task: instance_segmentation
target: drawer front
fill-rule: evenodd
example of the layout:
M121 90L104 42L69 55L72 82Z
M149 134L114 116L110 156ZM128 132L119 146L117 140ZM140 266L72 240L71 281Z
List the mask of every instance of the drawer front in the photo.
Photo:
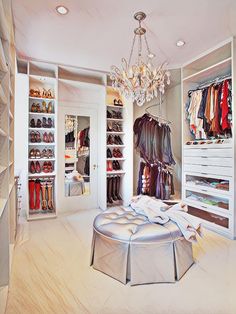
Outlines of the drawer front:
M196 173L184 172L183 179L183 188L195 188L210 192L218 194L222 194L228 196L233 195L233 178L214 175L198 174Z
M202 174L210 174L227 176L232 177L233 175L233 173L232 168L228 167L221 167L206 165L200 165L184 164L184 172L190 172Z
M233 150L230 148L213 149L203 148L202 149L198 148L199 149L184 149L184 157L223 157L229 157L233 158Z
M223 158L215 157L207 157L202 156L200 157L184 157L184 163L188 164L197 165L202 165L217 166L232 167L233 165L233 158L227 158L221 157Z

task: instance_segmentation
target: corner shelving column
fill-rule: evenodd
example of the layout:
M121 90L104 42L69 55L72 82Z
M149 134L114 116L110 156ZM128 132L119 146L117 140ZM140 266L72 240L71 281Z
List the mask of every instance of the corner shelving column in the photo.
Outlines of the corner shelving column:
M4 313L6 304L8 290L12 251L14 246L15 236L14 237L16 224L14 219L12 219L15 213L14 194L14 150L13 146L14 138L14 86L15 64L15 57L14 36L11 6L11 1L0 0L0 313Z
M133 104L122 97L111 86L107 86L106 101L107 117L106 122L107 154L106 158L107 194L107 206L126 205L130 202L132 195L132 175L133 169L132 148L133 141L132 134L132 125L133 121L132 117L133 111ZM112 195L117 194L122 198L117 200L112 197ZM117 105L117 100L121 100L122 105Z
M56 217L55 189L56 181L56 124L57 100L57 90L56 69L52 77L37 75L35 74L42 74L43 68L40 72L40 64L30 63L29 66L29 109L28 130L29 134L28 151L28 203L29 209L27 212L27 216L28 220L43 219ZM39 91L38 96L36 91Z

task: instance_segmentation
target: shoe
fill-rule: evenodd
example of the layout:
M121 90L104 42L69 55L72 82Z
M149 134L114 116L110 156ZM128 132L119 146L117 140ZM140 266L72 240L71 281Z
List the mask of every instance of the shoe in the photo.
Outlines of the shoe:
M43 164L42 170L44 173L48 173L49 171L48 166L48 162L45 161Z
M30 141L31 143L35 143L36 139L34 130L33 132L32 130L30 133Z
M121 167L119 162L117 161L115 161L116 165L116 169L119 170L121 170Z
M54 143L54 134L50 132L48 135L48 136L49 141L47 142Z
M35 167L36 173L41 173L41 167L39 161L36 161L36 163Z
M48 210L52 211L53 209L54 211L53 198L53 182L51 181L47 181L47 190L48 194L47 192L48 196Z
M37 127L36 126L35 123L35 119L31 119L30 123L30 127L33 128Z
M45 149L43 149L41 153L41 158L47 158L47 150Z
M51 142L49 140L49 136L46 131L43 135L43 142L47 143Z
M42 113L47 113L47 106L46 108L47 105L45 101L43 101L42 104Z
M111 198L115 201L119 200L118 199L115 192L116 190L116 181L117 177L115 176L110 179L112 179L111 182L112 187L111 192Z
M114 171L118 170L117 167L117 165L115 161L112 161L112 166L113 170L116 170Z
M107 124L107 131L109 132L113 131L113 125L111 121L108 121Z
M110 149L108 147L107 152L107 158L112 158L112 154Z
M47 96L47 98L53 99L54 97L51 89L49 89L46 94Z
M36 170L35 165L33 161L31 161L30 166L30 173L35 174Z
M112 171L113 170L112 166L112 162L111 161L107 161L107 171Z
M115 144L119 145L123 145L123 143L120 137L121 136L116 135L115 138Z
M31 149L29 153L29 158L31 159L35 159L36 158L35 149Z
M42 123L40 119L37 119L37 123L36 126L37 128L41 128L42 127Z
M41 93L39 89L39 88L35 89L30 89L30 91L29 96L32 97L41 97Z
M36 105L36 111L37 113L41 113L41 111L40 104L38 102Z
M46 192L47 186L46 188L46 183L45 181L41 181L40 183L41 191L41 200L42 200L41 202L42 210L47 210L47 203L46 196Z
M51 173L53 172L53 165L51 161L49 161L48 163L47 161L48 172Z
M36 159L40 159L41 158L41 154L39 149L35 149L35 157Z
M52 149L48 149L47 152L47 158L53 158L54 156L53 150Z
M36 209L35 208L34 194L35 192L35 182L34 180L30 180L28 181L29 197L29 208L32 210Z
M120 150L118 149L113 149L113 157L118 158L122 158L123 156Z
M115 193L118 200L122 200L122 199L120 195L120 185L121 177L119 176L117 176L116 184L116 188Z
M112 135L109 135L107 139L107 145L113 145L114 143L114 139Z
M53 113L53 104L51 100L48 104L47 112L49 113Z
M107 111L107 118L110 119L108 118L113 118L113 117L110 111L108 109Z
M35 132L35 142L40 143L41 141L41 136L39 132L37 132L39 131Z
M34 102L31 106L31 112L37 112L36 104Z
M47 126L48 128L52 128L53 126L53 122L51 118L48 118L48 122Z
M42 119L42 127L44 128L48 128L47 120L44 116Z
M37 180L35 182L35 210L39 210L40 208L40 182L41 181Z
M113 202L112 197L111 199L112 184L112 180L111 182L112 177L107 177L107 203L108 203L112 204Z

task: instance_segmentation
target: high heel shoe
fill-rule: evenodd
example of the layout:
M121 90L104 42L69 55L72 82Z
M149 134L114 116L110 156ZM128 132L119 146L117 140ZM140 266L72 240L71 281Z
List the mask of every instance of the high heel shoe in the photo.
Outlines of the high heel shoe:
M46 131L43 135L43 142L48 143L49 143L49 137Z
M107 124L107 131L109 132L113 131L113 125L111 121L108 121Z
M113 170L112 166L112 162L111 161L107 161L107 171L112 171Z
M34 102L31 106L31 112L37 112L36 108L36 104Z
M39 132L37 132L39 131L35 132L35 142L40 143L41 141L41 136Z
M39 119L37 119L37 123L36 126L37 128L41 128L42 126L42 121Z
M112 135L109 135L107 139L107 145L113 145L114 144L114 140Z
M30 133L30 141L31 143L35 143L36 141L35 133L36 132L32 131Z
M114 171L118 170L117 167L116 162L114 161L112 161L112 166L113 170L116 170Z
M48 136L49 140L50 143L54 143L54 134L50 132Z
M53 165L51 161L49 161L47 162L48 172L51 173L53 172Z
M48 126L48 128L52 128L53 126L53 120L50 118L48 118L47 128Z
M51 100L48 104L47 112L49 113L53 113L53 105Z
M49 171L48 166L48 162L45 161L43 164L42 170L44 173L48 173Z
M41 153L41 158L47 158L47 150L45 149L43 149Z
M43 101L42 104L42 113L47 113L47 109L46 105L47 105L45 101Z
M48 128L47 120L44 116L42 119L42 127L44 128Z
M31 149L29 153L29 158L31 159L35 159L36 158L35 153L35 149Z
M112 154L110 149L108 147L107 152L107 158L112 158Z
M54 97L51 89L49 89L46 94L47 96L47 98L49 98L53 99Z
M114 138L115 144L119 145L123 145L123 141L121 139L119 135L116 135Z
M30 171L33 175L36 171L35 165L33 161L31 161L30 166Z
M30 126L31 128L35 128L36 127L35 123L35 119L31 119L30 122Z
M41 169L39 161L36 161L36 163L35 167L36 173L40 173L41 171Z
M54 153L53 153L52 149L48 149L47 152L47 158L53 158L54 157Z
M108 109L107 112L107 118L113 118L112 114Z
M41 111L40 104L38 102L36 105L36 111L37 113L41 113Z
M40 159L41 158L41 154L39 149L35 149L35 157L36 159Z

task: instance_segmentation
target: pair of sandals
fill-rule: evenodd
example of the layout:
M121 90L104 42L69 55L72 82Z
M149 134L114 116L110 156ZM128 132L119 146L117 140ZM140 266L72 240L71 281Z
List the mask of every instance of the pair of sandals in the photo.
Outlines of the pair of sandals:
M30 97L43 98L53 99L54 98L53 93L51 89L46 90L44 87L42 93L39 88L33 89L34 88L30 89L29 97L30 95Z
M122 125L120 123L114 122L109 121L107 124L107 131L109 132L113 132L111 131L116 132L122 132Z
M123 143L120 137L121 136L114 135L116 136L109 135L107 139L107 145L123 145Z
M38 118L36 123L35 120L36 119L31 119L30 123L30 127L33 128L42 128L40 127L47 128L52 128L53 126L53 122L51 118L46 119L48 118L43 117L41 122L40 118L39 120Z
M51 101L47 104L44 100L42 103L42 110L40 105L38 102L37 104L33 103L31 106L31 112L40 113L53 113L53 105Z
M112 111L111 113L108 109L107 112L107 118L110 119L117 119L121 120L123 119L121 111L112 110Z
M119 99L118 100L116 99L115 98L113 102L114 106L118 106L122 107L123 105L122 101Z

